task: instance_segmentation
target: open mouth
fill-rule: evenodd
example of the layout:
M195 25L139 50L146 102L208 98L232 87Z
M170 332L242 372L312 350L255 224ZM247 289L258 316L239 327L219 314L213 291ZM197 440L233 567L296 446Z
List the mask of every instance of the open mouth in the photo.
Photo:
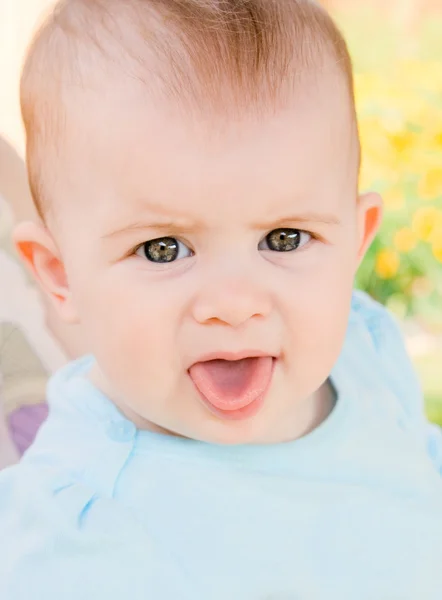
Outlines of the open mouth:
M229 360L221 358L217 358L196 363L189 369L189 375L206 407L217 416L230 420L248 418L256 414L262 406L273 377L275 358L271 356L252 356L234 360Z

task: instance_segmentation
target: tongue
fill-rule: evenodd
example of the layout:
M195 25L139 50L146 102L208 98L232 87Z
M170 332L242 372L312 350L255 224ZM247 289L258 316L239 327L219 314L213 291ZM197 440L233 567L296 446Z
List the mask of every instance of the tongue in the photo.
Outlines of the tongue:
M272 357L254 357L235 361L222 360L220 359L197 363L190 368L189 372L194 384L205 399L216 408L226 411L234 411L246 407L256 400L266 392L272 376L273 362Z

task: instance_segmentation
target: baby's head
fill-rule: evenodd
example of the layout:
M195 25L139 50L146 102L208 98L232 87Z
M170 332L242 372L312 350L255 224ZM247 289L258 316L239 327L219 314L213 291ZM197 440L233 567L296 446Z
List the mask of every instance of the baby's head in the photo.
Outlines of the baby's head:
M18 246L65 321L79 323L91 351L98 361L93 379L137 425L217 443L281 442L302 435L330 411L331 399L326 382L341 349L346 330L355 271L380 221L379 201L375 195L357 196L359 150L350 61L344 40L325 11L309 0L64 0L44 24L31 47L22 78L22 106L28 144L28 164L33 197L46 226L23 224L16 231Z

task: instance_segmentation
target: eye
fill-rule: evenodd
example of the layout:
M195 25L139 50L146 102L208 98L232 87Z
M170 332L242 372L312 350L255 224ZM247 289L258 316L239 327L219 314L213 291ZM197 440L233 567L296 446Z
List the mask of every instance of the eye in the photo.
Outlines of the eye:
M277 252L290 252L298 249L304 246L312 239L312 235L304 231L290 228L279 228L281 229L276 229L270 232L259 245L259 250L269 250Z
M188 248L185 244L174 238L168 237L164 237L148 241L138 248L136 255L146 258L150 261L156 263L170 263L180 259L189 257L193 255L193 251Z

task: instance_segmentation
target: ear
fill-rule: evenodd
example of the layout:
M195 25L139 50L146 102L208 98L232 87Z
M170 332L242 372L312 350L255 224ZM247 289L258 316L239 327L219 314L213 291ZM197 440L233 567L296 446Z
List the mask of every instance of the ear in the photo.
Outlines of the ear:
M376 235L382 221L383 205L381 197L376 193L367 193L358 197L358 204L357 208L358 216L358 262L360 263Z
M47 228L42 225L32 222L23 222L16 226L13 233L13 239L16 247L22 259L56 310L58 315L64 322L73 324L78 322L78 318L70 292L69 285L61 255L53 238Z

